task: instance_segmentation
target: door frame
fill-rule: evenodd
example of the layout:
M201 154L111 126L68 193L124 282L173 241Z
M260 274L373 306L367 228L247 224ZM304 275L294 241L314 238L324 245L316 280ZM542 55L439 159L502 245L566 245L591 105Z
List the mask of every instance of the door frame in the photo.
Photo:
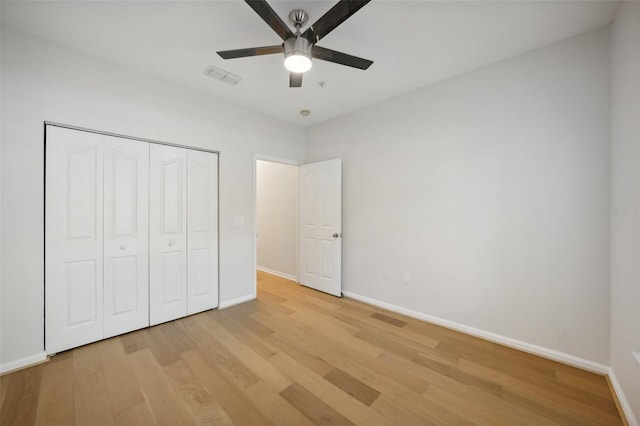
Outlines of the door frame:
M253 299L257 298L257 214L257 161L264 161L274 163L299 167L304 164L304 161L300 161L282 158L254 153L252 173L253 175L252 207L253 221L252 227L253 235L253 273ZM299 284L300 275L298 262L299 256L299 226L296 226L296 283ZM298 219L300 204L298 201Z
M186 145L177 144L157 140L126 135L117 133L93 129L46 120L43 123L43 190L42 194L43 206L43 283L45 294L45 298L43 301L43 349L45 353L47 349L46 342L46 251L46 197L47 175L46 169L47 159L46 153L47 139L47 126L57 127L102 135L115 137L161 145L170 146L217 154L217 225L218 238L217 241L218 265L217 271L218 277L218 307L215 309L219 309L221 289L220 280L220 177L221 151ZM254 217L255 215L255 160L254 162ZM254 249L254 263L255 261L255 247ZM254 269L254 279L255 277L255 267Z

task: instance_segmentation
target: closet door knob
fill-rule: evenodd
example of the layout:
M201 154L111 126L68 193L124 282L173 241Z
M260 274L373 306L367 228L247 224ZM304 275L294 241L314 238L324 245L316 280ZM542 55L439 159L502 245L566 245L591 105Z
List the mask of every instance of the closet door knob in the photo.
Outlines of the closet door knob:
M169 246L174 246L175 244L175 242L174 241L170 241L169 244Z
M123 245L120 246L121 251L122 250L124 250L128 247L127 246L123 244Z

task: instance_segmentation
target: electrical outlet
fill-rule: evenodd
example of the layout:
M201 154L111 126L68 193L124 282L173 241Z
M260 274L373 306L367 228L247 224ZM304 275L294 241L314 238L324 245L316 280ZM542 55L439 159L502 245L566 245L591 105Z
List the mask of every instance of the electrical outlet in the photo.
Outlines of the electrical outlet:
M411 283L411 276L409 272L404 272L403 275L403 283L408 285L409 284Z

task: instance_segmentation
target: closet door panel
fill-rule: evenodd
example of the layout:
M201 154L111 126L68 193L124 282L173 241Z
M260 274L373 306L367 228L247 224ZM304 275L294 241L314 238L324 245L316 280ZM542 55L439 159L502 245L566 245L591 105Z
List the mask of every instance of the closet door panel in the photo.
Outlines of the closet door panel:
M148 233L149 191L149 143L114 137L105 137L104 148L104 319L104 334L105 338L135 330L149 325Z
M186 149L160 145L150 144L150 151L150 291L150 321L151 325L172 320L187 315L187 153Z
M51 354L99 340L103 337L103 183L103 157L102 136L86 132L81 132L47 125L46 132L45 244L46 353Z
M188 150L188 235L187 239L188 253L188 313L191 314L218 307L218 180L218 158L217 154L192 150Z

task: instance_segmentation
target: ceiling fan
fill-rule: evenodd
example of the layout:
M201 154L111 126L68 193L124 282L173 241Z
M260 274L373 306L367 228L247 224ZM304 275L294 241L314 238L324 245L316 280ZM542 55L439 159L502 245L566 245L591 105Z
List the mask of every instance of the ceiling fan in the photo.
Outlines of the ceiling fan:
M312 67L311 59L317 59L365 70L374 62L372 61L315 45L319 41L368 3L371 0L341 0L304 32L300 33L300 28L306 24L308 16L305 11L298 9L292 11L289 15L289 19L296 29L294 34L265 0L244 0L278 35L284 42L279 45L220 51L216 52L224 59L229 59L283 53L285 57L284 65L290 72L289 87L302 87L302 75Z

